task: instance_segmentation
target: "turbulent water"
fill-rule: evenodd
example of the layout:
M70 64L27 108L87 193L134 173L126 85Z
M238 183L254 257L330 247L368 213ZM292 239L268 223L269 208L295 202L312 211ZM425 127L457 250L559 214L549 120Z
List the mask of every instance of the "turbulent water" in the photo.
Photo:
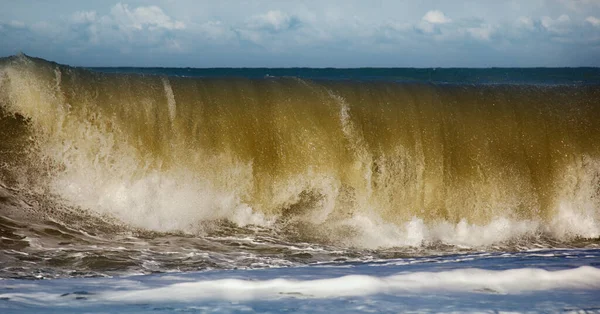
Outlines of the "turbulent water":
M513 72L532 80L519 81L464 79L464 70L453 75L462 81L439 82L417 70L404 70L413 76L412 80L397 74L381 77L368 68L360 80L360 71L326 70L293 76L273 76L286 69L263 72L250 69L211 75L185 77L182 69L133 70L73 68L21 55L0 60L0 278L52 278L215 269L255 268L452 254L481 251L516 251L537 248L598 248L600 236L600 85L593 79L600 77L594 69L580 70L536 70ZM488 77L500 77L497 69L489 69Z

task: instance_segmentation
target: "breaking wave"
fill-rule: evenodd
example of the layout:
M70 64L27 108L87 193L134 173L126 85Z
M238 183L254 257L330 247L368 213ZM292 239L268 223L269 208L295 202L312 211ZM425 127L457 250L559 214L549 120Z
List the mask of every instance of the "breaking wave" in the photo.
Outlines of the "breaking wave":
M434 243L472 247L488 246L511 242L530 244L542 240L563 242L600 238L600 89L594 85L477 85L307 80L296 78L191 78L99 73L20 55L0 60L0 209L3 216L23 225L40 213L62 224L79 219L104 219L122 227L153 231L203 235L214 224L231 224L241 228L255 226L295 241L363 248L418 246ZM37 214L22 214L35 206Z

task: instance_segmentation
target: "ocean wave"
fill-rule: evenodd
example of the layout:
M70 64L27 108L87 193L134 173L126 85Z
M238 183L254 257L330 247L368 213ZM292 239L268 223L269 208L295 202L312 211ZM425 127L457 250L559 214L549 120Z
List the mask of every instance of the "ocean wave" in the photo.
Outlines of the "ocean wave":
M368 249L443 244L465 247L483 247L506 243L566 242L600 238L600 110L596 103L600 92L597 86L467 85L445 85L384 82L315 81L286 78L254 79L228 78L190 78L98 73L19 55L0 61L0 179L24 203L53 201L37 208L60 223L80 210L97 217L108 217L127 227L160 232L208 233L207 222L227 221L239 227L257 226L297 241ZM20 205L2 203L4 216L13 217ZM70 209L59 215L54 203Z

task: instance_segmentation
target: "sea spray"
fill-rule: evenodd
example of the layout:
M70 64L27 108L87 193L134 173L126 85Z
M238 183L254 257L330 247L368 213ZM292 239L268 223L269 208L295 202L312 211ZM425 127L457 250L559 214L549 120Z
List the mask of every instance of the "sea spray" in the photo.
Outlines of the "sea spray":
M599 90L595 85L478 85L299 80L292 78L245 79L241 78L190 78L98 73L21 56L1 60L0 93L4 121L11 121L0 135L8 147L3 148L4 177L26 176L30 189L55 196L68 206L115 218L127 225L145 230L201 233L207 221L229 221L240 227L257 226L321 243L370 248L420 245L439 242L454 245L485 246L521 239L549 238L561 241L599 236L600 119ZM16 169L15 154L27 155L27 171ZM16 131L29 133L28 140L14 141Z

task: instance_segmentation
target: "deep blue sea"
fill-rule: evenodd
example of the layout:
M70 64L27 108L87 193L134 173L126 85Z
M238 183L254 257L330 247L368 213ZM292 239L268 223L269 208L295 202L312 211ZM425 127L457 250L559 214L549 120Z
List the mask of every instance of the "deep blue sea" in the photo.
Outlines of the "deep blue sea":
M358 69L264 68L79 68L23 55L0 58L0 313L252 313L600 313L600 68L510 68L462 69L362 68Z
M156 75L199 78L245 78L254 79L284 77L292 77L315 80L364 81L389 81L405 83L496 84L543 84L547 85L560 84L600 84L600 68L585 67L577 68L158 68L114 67L96 67L89 70L107 73L128 73L142 75Z

